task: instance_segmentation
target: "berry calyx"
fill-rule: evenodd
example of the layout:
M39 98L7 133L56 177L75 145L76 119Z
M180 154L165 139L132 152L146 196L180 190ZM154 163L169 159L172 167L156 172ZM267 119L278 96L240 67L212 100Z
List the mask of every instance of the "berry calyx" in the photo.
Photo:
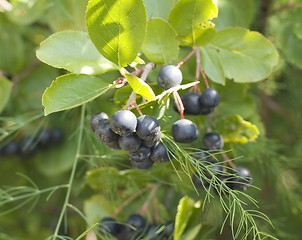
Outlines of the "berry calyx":
M174 87L180 85L182 81L182 73L179 69L179 68L173 65L167 65L163 67L162 67L159 72L157 78L157 82L160 87L166 90L172 87Z
M199 98L199 101L202 106L206 108L211 108L217 106L219 104L220 98L219 94L216 89L210 88L206 88L202 93Z
M129 153L130 156L133 161L141 162L142 161L148 158L149 158L149 157L151 153L151 149L143 145L141 145L136 151L130 152Z
M112 131L110 127L110 121L108 120L103 120L98 126L95 131L95 133L98 138L101 142L117 142L119 136Z
M172 135L175 141L177 142L184 143L188 143L192 142L198 138L198 133L196 125L191 121L186 119L182 119L175 122L172 127Z
M127 136L134 132L136 132L135 131L137 124L137 119L135 115L135 114L128 110L120 110L116 112L115 112L112 117L110 121L110 127L112 131L121 136Z
M207 150L219 150L223 148L224 144L224 142L222 136L219 134L214 132L210 132L210 133L205 134L203 138L203 144Z

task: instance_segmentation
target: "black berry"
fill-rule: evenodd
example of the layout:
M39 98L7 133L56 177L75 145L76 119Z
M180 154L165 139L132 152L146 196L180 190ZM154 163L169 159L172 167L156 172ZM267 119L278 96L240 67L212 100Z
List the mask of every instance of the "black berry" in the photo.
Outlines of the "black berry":
M208 189L210 185L208 181L197 172L196 171L192 177L192 179L194 186L198 189Z
M92 130L95 131L96 127L97 128L101 121L105 120L106 118L108 121L109 117L106 113L102 112L101 113L97 113L91 117L90 124Z
M117 134L121 136L127 136L134 132L136 128L137 124L137 119L135 115L131 111L125 110L120 110L116 112L115 112L112 117L110 123L110 128Z
M98 126L95 131L95 133L99 140L103 142L117 142L119 136L112 131L110 127L110 121L108 120L103 120Z
M150 157L151 151L151 149L143 145L141 145L136 151L130 152L129 153L130 156L133 161L141 162Z
M203 138L203 145L204 145L206 149L211 150L218 150L223 148L224 144L224 142L222 136L220 134L212 132L205 134Z
M201 113L201 106L199 100L200 94L196 92L189 92L181 96L182 101L184 106L184 114L195 115L197 115Z
M153 148L150 156L151 160L155 162L165 162L169 161L169 159L166 147L161 142Z
M133 167L143 170L147 170L151 168L152 167L154 163L150 158L147 158L142 161L133 161L132 159L131 163Z
M142 139L151 140L159 134L160 134L160 126L158 121L156 118L149 116L143 115L139 117L138 116L137 123L136 132L138 136Z
M2 154L6 156L10 156L9 157L17 155L19 152L19 147L17 143L13 141L10 142L9 142L5 145L4 145L2 150Z
M129 216L127 220L127 224L131 225L132 226L136 229L141 229L145 227L146 226L146 222L145 218L138 214L133 214Z
M136 135L138 134L133 133L128 136L119 136L118 142L121 149L126 150L124 151L129 151L133 152L137 150L141 144L142 140Z
M198 133L196 125L191 121L186 119L182 119L175 122L172 127L172 133L173 137L176 142L184 143L188 143L192 142L198 138Z
M27 156L29 156L33 154L36 149L35 150L36 146L36 145L33 138L31 137L24 137L20 140L19 145L20 151L22 155Z
M57 144L63 141L64 137L64 133L61 129L57 128L53 129L52 129L50 133L51 135L51 141L53 144Z
M220 98L219 94L215 89L211 88L206 88L202 93L199 98L199 101L202 106L207 108L211 108L217 106L219 104Z
M250 172L247 168L241 167L237 167L237 168L233 170L233 172L234 176L232 177L231 178L229 182L230 182L230 188L240 190L244 190L252 184L252 177Z
M36 136L36 138L38 142L38 146L43 149L48 147L50 142L51 142L51 131L47 129L43 129L39 130Z
M104 218L99 222L99 229L102 234L110 233L111 235L116 236L120 233L122 229L122 225L118 224L115 219L108 217Z
M177 67L173 65L167 65L163 67L162 67L159 72L157 78L157 82L160 87L166 90L172 87L180 85L182 81L182 74L178 67Z
M200 114L203 115L207 115L214 111L214 107L206 108L208 107L201 106L201 109Z
M117 139L112 141L106 142L105 143L106 146L112 149L118 149L116 150L121 149L118 141L118 137Z
M143 139L142 144L143 142L143 145L148 147L151 148L155 146L160 142L161 136L161 132L159 132L154 138L149 140Z

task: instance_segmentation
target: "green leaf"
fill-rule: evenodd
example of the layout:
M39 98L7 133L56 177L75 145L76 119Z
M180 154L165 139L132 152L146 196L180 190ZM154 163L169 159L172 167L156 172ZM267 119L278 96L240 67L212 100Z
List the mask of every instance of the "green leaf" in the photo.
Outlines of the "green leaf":
M69 71L74 73L93 74L100 74L108 71L117 70L118 68L117 66L109 61L100 54L95 47L89 38L88 34L84 32L76 31L65 31L54 34L41 43L40 47L37 51L37 57L42 61L54 67L63 68Z
M228 142L235 143L239 143L243 144L254 141L258 138L259 134L259 130L256 125L255 125L250 122L244 120L241 116L237 115L233 115L231 116L225 117L218 125L219 132L221 133L225 142L230 143Z
M149 85L139 78L137 77L133 77L132 75L128 74L125 75L128 82L135 93L140 95L146 99L149 100L153 100L155 97L154 93L152 89Z
M104 168L95 169L87 173L87 182L93 189L98 190L114 189L119 188L126 187L127 183L127 178L119 173L117 169L112 167L102 167Z
M255 10L255 4L253 0L244 0L246 1L238 0L219 0L218 7L219 15L220 16L212 21L215 23L215 28L218 30L229 27L240 27L249 28L252 22L254 16Z
M177 212L175 222L174 238L175 240L179 240L183 233L192 214L194 205L194 201L187 196L184 196L180 201L177 208Z
M180 40L182 45L194 46L196 45L201 46L207 44L215 35L216 30L214 28L214 24L209 21L213 18L216 18L218 14L218 10L215 4L210 0L181 0L176 3L169 16L169 19L172 26L176 31Z
M142 0L90 0L87 8L86 19L87 27L91 40L103 56L120 67L124 67L128 64L131 64L136 57L144 40L146 31L146 14L145 7Z
M51 6L47 12L46 18L49 27L51 28L52 32L57 32L67 30L79 30L86 31L86 25L85 20L86 8L89 0L51 0Z
M151 61L157 64L164 64L162 63L169 64L172 60L177 58L178 54L178 47L179 43L176 39L176 34L170 24L164 20L157 18L156 19L152 19L148 21L146 38L144 44L142 45L142 49L147 58Z
M180 239L183 240L195 240L202 227L202 224L200 223L192 227L188 230L185 233Z
M222 63L216 50L212 48L206 48L202 47L200 48L201 66L206 75L213 81L220 84L224 85L225 83L225 77Z
M168 20L168 16L171 10L174 6L177 1L178 0L161 1L163 0L144 0L144 5L146 6L146 10L148 19L155 18L161 18L167 20Z
M101 79L89 75L79 74L81 75L73 74L68 74L59 77L54 81L53 81L51 86L45 90L42 99L42 103L44 107L44 114L47 115L51 113L69 109L79 106L107 92L111 88L115 86L107 83Z
M11 90L13 85L11 81L10 81L4 77L0 77L0 113L2 112L6 105L9 99L11 94Z
M14 22L21 25L28 25L36 21L44 15L46 10L50 7L49 1L45 0L26 0L28 1L13 0L12 3L13 9L7 13L8 18L13 22Z
M223 68L225 77L232 79L236 82L254 82L262 80L269 76L278 61L278 53L273 44L260 33L241 28L228 28L218 32L210 44L204 47L206 52L211 52L213 56L215 50L217 55L214 59L220 58ZM206 69L204 70L210 72L210 70Z

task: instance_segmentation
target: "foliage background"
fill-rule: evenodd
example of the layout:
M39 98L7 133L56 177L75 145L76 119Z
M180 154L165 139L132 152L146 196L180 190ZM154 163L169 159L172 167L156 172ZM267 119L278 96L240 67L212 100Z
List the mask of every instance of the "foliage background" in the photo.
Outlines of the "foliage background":
M223 86L211 82L219 91L223 100L218 109L215 128L219 129L219 119L228 114L238 114L257 125L261 133L256 143L249 143L244 145L234 144L226 147L234 149L231 158L242 157L234 162L252 169L254 185L263 190L251 189L247 192L259 202L259 210L269 216L275 228L271 227L260 221L266 231L281 239L291 240L300 239L302 219L301 168L302 140L301 135L301 108L300 93L302 89L301 81L302 55L301 1L269 0L227 0L218 0L219 18L214 21L218 30L232 26L244 27L261 32L273 42L278 49L280 57L278 65L271 76L262 82L251 84L240 84L229 81ZM9 186L29 186L28 182L15 172L21 173L29 177L42 189L67 183L75 157L77 138L80 129L81 110L77 108L43 117L43 108L41 104L41 97L44 91L56 77L67 72L43 64L36 59L35 52L42 40L56 32L69 29L86 31L85 12L87 1L67 0L17 0L9 2L14 6L13 11L0 13L0 68L2 76L0 80L1 138L3 142L13 139L19 140L23 135L34 135L41 127L63 129L66 137L62 144L37 153L31 158L16 157L10 158L0 157L0 178L2 193ZM102 171L102 167L114 166L127 169L129 162L125 153L113 153L96 140L89 126L90 116L97 112L104 111L110 116L124 105L131 88L117 92L111 90L87 105L84 121L81 156L74 180L70 202L85 213L90 227L101 217L113 213L113 208L119 206L122 201L120 193L124 197L136 193L146 182L167 181L165 176L174 171L172 167L163 173L160 168L155 168L143 174L139 171L133 170L124 171L120 176L114 171ZM16 207L16 203L1 205L0 232L0 239L44 239L51 235L55 230L65 196L65 190L58 190L48 199L45 193L36 202L32 199L26 206L6 214L6 210ZM220 236L219 231L224 218L218 200L214 199L207 205L202 220L204 224L198 239L230 239L230 233L227 228ZM178 178L173 175L169 180L177 190L169 206L161 202L168 186L158 191L156 197L165 220L174 218L178 202L184 192L198 200L192 189L184 182L180 183ZM87 226L82 217L70 206L68 210L68 221L65 226L68 235L75 238L85 231ZM167 1L165 7L160 7L160 1L146 1L145 5L153 10L148 12L148 17L157 15L167 19L166 9L170 9L175 1ZM182 68L186 83L195 78L194 60L189 60ZM142 197L133 203L118 216L124 221L128 215L136 211L146 200ZM110 83L121 75L114 70L101 76ZM120 191L123 179L129 180L127 191ZM159 67L149 75L150 82L155 81ZM178 58L182 59L189 51L182 47ZM169 125L170 118L163 117L161 123L164 127ZM169 110L165 116L177 117L173 110ZM5 199L5 194L1 194L1 201ZM103 177L99 178L100 170Z

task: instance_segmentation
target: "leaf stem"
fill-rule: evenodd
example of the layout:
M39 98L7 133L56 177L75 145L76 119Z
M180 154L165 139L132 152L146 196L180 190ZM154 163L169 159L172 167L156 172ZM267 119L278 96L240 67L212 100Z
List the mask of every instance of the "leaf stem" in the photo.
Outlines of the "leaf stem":
M56 240L56 239L58 236L59 229L66 211L67 205L68 207L71 192L72 186L73 183L76 170L78 161L79 159L81 146L83 133L83 129L85 116L85 104L83 104L81 108L81 116L79 130L80 131L79 134L76 153L74 161L72 168L71 174L70 176L67 190L64 203L58 220L54 234L52 238L52 240Z
M157 190L161 185L161 183L156 184L154 185L152 190L150 194L143 205L139 211L140 216L141 215L146 215L144 214L148 212L148 208L152 199L153 199L157 191Z
M193 54L197 52L198 48L194 48L183 60L176 65L176 67L180 68Z
M225 152L223 152L221 153L225 161L234 169L236 169L236 165L231 161L233 160L230 160L230 159Z

